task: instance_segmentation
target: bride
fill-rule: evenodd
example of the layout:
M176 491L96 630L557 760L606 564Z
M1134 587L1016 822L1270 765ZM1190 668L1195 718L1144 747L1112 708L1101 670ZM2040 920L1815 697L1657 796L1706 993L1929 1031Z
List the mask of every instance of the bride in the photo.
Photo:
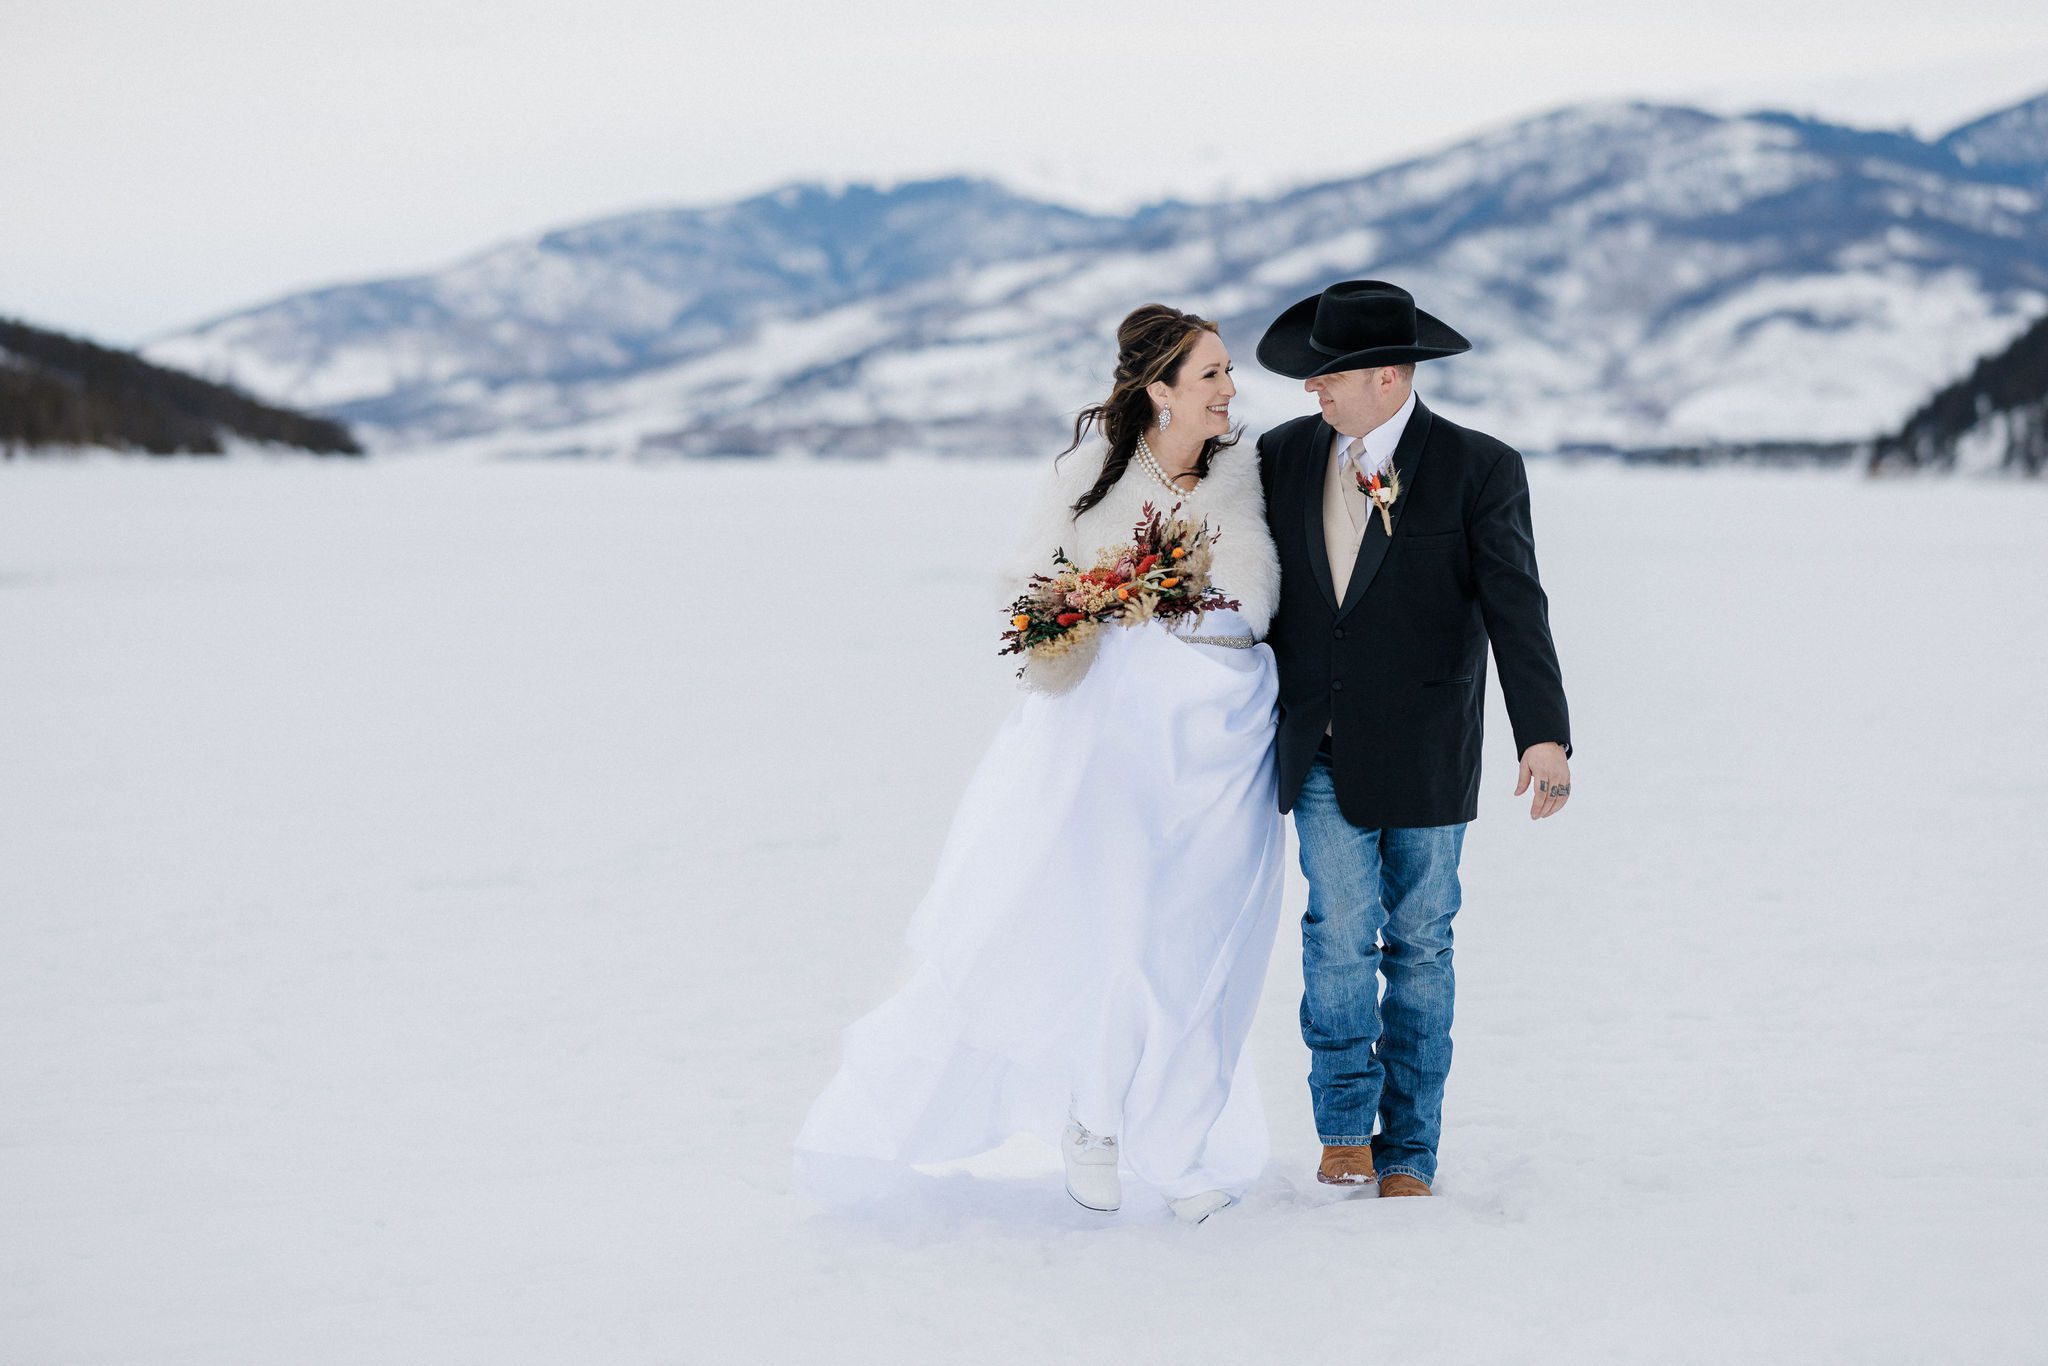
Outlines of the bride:
M832 1204L884 1197L909 1166L977 1155L1022 1132L1059 1139L1070 1196L1089 1210L1119 1209L1124 1171L1167 1199L1180 1218L1195 1223L1232 1202L1266 1165L1268 1136L1255 1084L1242 1054L1276 933L1285 847L1272 756L1277 685L1273 655L1262 639L1277 599L1279 569L1264 514L1256 451L1239 451L1229 417L1233 368L1214 322L1155 303L1123 320L1112 393L1077 418L1073 444L1056 459L1003 585L1007 602L1062 549L1085 568L1100 548L1130 540L1144 503L1209 526L1215 537L1210 581L1238 609L1098 630L1093 653L1026 659L1025 690L971 777L908 937L918 965L901 990L845 1030L842 1066L813 1106L796 1143L797 1186Z

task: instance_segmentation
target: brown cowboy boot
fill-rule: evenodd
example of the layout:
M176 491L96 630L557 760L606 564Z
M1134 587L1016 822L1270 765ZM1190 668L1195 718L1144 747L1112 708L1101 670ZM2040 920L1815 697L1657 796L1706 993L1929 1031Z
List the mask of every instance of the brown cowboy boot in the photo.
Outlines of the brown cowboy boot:
M1375 1178L1371 1147L1367 1145L1325 1145L1317 1176L1319 1182L1336 1185L1364 1185L1372 1183Z
M1379 1196L1383 1198L1405 1196L1429 1196L1433 1194L1430 1186L1418 1178L1405 1173L1390 1173L1379 1179Z

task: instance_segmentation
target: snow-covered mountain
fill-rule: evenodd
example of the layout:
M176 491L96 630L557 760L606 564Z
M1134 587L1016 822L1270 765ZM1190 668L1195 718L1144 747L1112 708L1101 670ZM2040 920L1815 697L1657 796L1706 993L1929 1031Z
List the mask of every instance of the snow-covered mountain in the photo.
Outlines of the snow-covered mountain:
M1010 454L1042 450L1105 385L1118 317L1154 298L1218 318L1240 361L1241 415L1256 427L1303 409L1297 384L1262 373L1249 354L1265 324L1286 304L1345 276L1390 277L1475 340L1473 353L1428 365L1425 393L1452 414L1528 447L1867 439L1891 430L1928 395L2048 311L2048 94L1927 141L1766 112L1731 118L1682 107L1613 102L1557 110L1394 166L1272 197L1212 204L1159 203L1127 216L1091 214L1022 197L986 181L949 179L890 188L793 186L730 206L635 213L500 246L432 275L327 288L228 315L148 344L149 356L345 419L376 449L463 438L512 452L877 454L906 449Z
M1958 127L1942 138L1939 145L1968 166L2007 173L2020 183L2038 186L2048 180L2048 160L2044 160L2044 148L2048 148L2048 96L2043 96Z

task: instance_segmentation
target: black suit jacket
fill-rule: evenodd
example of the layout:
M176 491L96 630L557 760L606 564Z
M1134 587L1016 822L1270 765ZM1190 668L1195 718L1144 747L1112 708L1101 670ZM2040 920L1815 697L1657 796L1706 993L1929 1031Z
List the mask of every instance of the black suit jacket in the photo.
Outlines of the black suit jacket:
M1334 786L1346 820L1362 828L1435 826L1471 821L1477 814L1488 641L1491 645L1519 754L1540 741L1558 741L1570 752L1567 707L1534 552L1526 469L1513 447L1433 413L1418 399L1392 459L1404 487L1392 510L1391 539L1373 511L1344 598L1334 595L1323 529L1323 487L1334 430L1319 414L1282 423L1257 441L1267 516L1281 568L1281 594L1267 639L1277 658L1280 698L1277 756L1280 810L1290 810L1326 727L1331 723Z

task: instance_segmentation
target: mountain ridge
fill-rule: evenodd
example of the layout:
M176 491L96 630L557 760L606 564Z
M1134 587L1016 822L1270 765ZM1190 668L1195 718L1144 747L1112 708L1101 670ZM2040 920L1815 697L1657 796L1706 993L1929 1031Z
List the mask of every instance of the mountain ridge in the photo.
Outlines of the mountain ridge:
M2048 316L2044 316L2003 350L1980 360L1968 375L1936 393L1910 415L1897 432L1875 444L1869 466L1878 473L1931 469L1952 473L2012 473L2037 476L2048 470Z
M143 360L132 351L106 347L80 337L0 316L0 450L10 456L19 448L99 446L151 454L223 454L229 438L294 447L318 455L360 455L364 452L342 424L260 402L248 394Z
M1019 195L992 178L953 176L894 185L794 183L723 205L630 211L517 239L433 273L285 296L158 339L149 352L344 416L384 447L467 439L599 451L878 453L886 448L1032 449L1093 394L1117 317L1156 297L1217 317L1240 351L1283 305L1345 275L1396 277L1480 344L1470 357L1431 366L1451 407L1531 443L1865 438L1890 429L1910 402L2010 340L2048 301L2048 94L1923 139L1768 110L1737 116L1636 99L1561 106L1388 165L1255 198L1147 204L1120 216ZM1921 387L1905 397L1857 372L1891 366ZM1283 390L1262 380L1248 386L1275 403Z

